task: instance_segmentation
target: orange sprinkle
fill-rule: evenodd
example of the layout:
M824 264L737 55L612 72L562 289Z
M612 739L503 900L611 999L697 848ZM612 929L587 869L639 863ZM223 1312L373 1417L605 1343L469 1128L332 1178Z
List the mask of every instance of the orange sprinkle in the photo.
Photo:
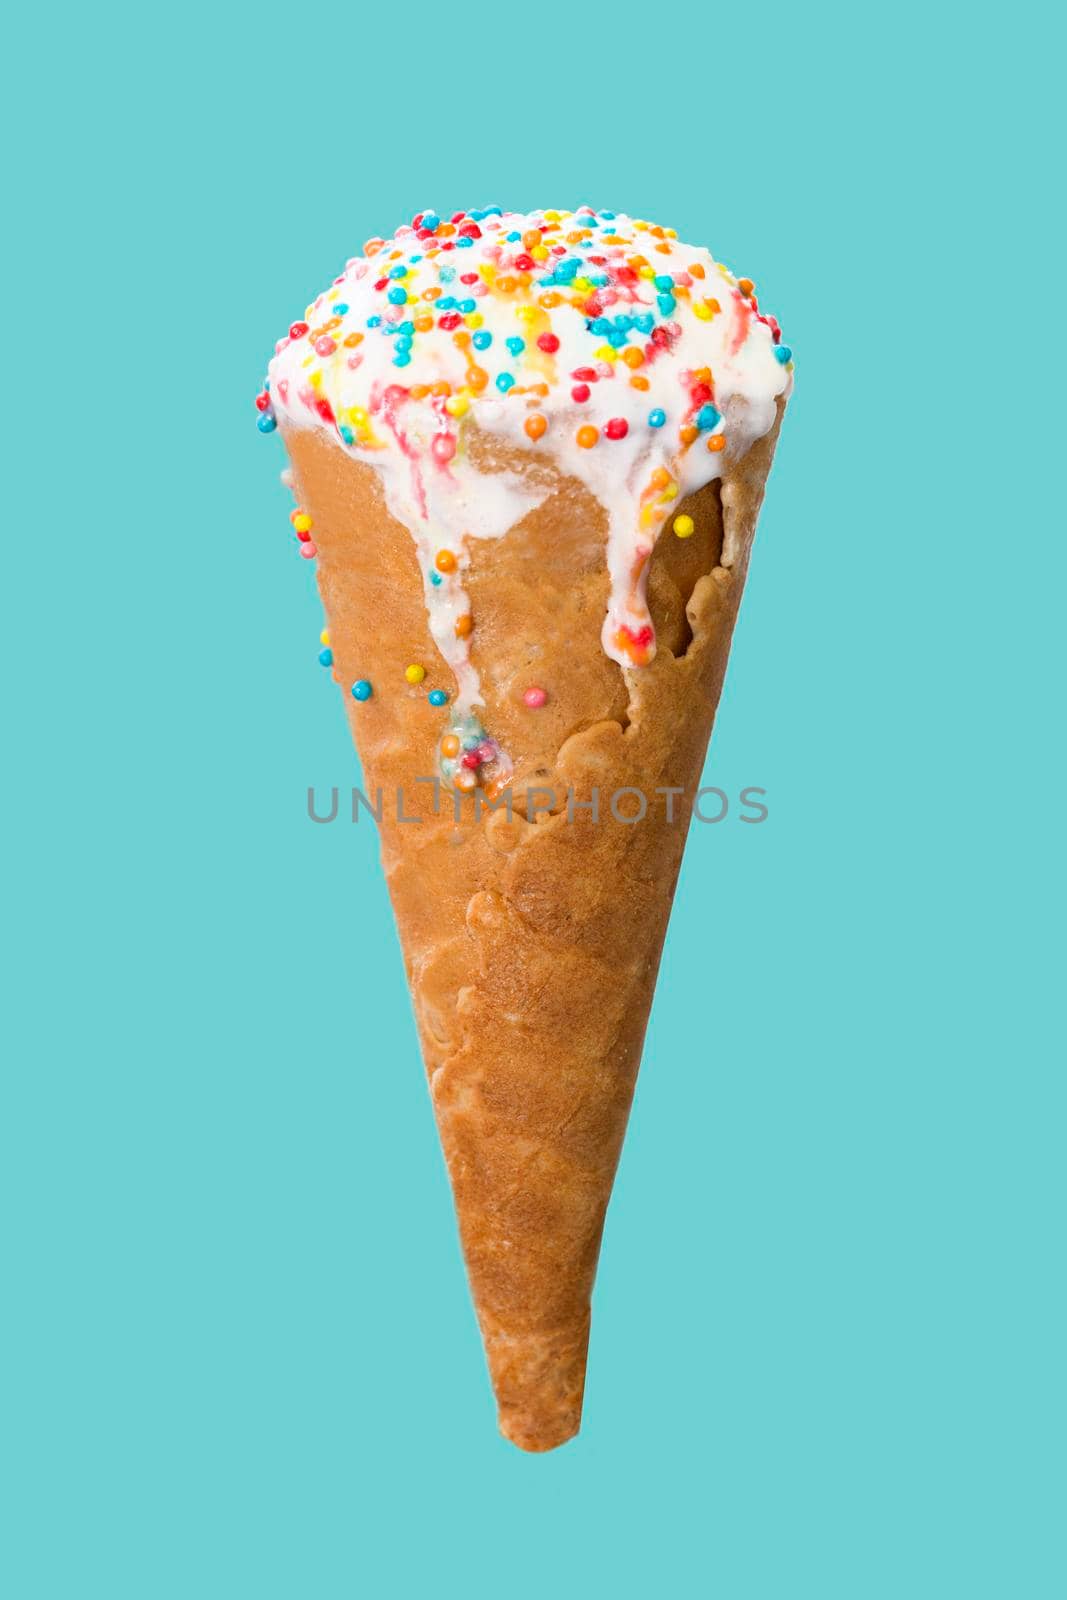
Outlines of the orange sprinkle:
M449 573L454 571L457 565L456 556L448 549L439 551L435 559L435 564L438 570L444 573Z
M654 225L650 227L649 231L653 237L661 240L665 238L665 230L660 226Z
M665 254L671 254L671 248L669 244L665 242L656 245L655 249L657 252Z
M542 234L541 230L536 228L528 231L523 235L522 240L523 244L527 250L532 249L542 242Z
M679 436L683 444L687 445L691 445L699 435L699 429L691 424L686 424L681 427L679 431Z
M350 348L355 348L363 341L364 335L359 332L353 332L346 336L343 342L345 347Z
M688 269L692 277L703 280L705 277L705 270L702 264L698 263L692 263Z
M447 734L442 738L440 747L443 756L449 759L453 758L459 753L460 747L460 739L454 734Z
M724 449L726 441L724 433L716 433L709 437L707 443L707 448L709 452L716 453Z
M644 363L644 355L641 349L635 346L628 346L622 350L622 358L626 365L632 369L639 367Z
M712 380L711 369L705 366L697 369L693 372L692 376L694 383L703 384L711 384Z
M438 287L430 287L422 292L422 298L430 302L436 301L441 295L443 291Z
M547 420L541 413L535 413L527 417L524 426L525 432L530 439L535 442L543 436L547 429Z
M721 311L721 306L718 300L714 298L706 298L705 303L714 314L719 314Z
M501 292L506 294L514 292L517 286L517 282L515 278L506 274L499 277L495 280L494 287Z
M441 380L434 383L431 387L430 392L434 397L441 398L448 397L452 392L451 384L446 381Z
M656 468L651 475L650 483L653 488L657 490L665 489L669 485L671 481L669 473L663 468Z
M557 306L561 303L561 296L554 291L547 291L539 297L539 304L546 309L551 309Z
M421 384L416 384L411 386L409 393L411 400L418 401L426 397L430 391L427 385Z
M488 382L488 372L475 365L473 365L467 369L465 377L467 385L473 390L479 392L485 388Z
M641 391L647 391L650 386L649 380L643 374L634 374L629 381L631 387Z
M579 428L576 435L576 441L580 447L589 449L595 446L599 438L599 432L594 426L586 424Z
M742 278L738 280L738 287L743 295L750 298L755 288L753 281L747 278Z
M468 613L459 617L455 624L455 636L459 639L464 639L470 636L473 630L473 617Z

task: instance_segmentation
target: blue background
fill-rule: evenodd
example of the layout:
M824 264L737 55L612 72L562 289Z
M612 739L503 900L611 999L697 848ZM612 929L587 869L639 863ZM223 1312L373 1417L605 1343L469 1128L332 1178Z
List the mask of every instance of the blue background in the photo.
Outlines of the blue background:
M12 1600L324 1600L343 1595L715 1594L730 1600L965 1600L1063 1594L1063 1078L1053 1048L1058 839L1053 649L1062 625L1058 488L1044 478L1063 404L1050 212L1056 50L1035 9L793 7L590 12L538 7L322 9L311 27L294 7L80 8L20 13L3 111L10 179L4 385L7 424L8 954L2 1165L2 1576ZM558 1454L527 1459L498 1438L371 829L308 824L305 788L356 780L340 699L316 661L320 615L310 570L293 554L279 443L258 436L251 404L274 339L360 243L428 205L575 206L584 200L667 222L753 277L797 354L798 389L778 453L706 781L768 788L770 821L694 831L599 1271L584 1433Z

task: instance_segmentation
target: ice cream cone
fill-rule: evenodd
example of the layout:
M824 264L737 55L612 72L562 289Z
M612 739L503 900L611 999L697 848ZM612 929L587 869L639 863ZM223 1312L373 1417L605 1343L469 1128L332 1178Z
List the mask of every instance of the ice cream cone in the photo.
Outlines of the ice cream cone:
M281 343L271 393L290 458L304 549L316 552L335 675L343 690L363 770L363 793L380 814L381 847L477 1314L505 1436L527 1451L552 1450L580 1428L594 1272L692 807L720 692L758 512L790 383L774 320L757 316L752 286L719 270L718 299L706 295L684 327L661 270L674 251L664 230L656 230L658 312L666 319L641 349L626 343L645 311L616 319L596 370L581 363L610 290L559 268L540 282L578 284L578 321L546 316L561 298L554 288L511 309L516 283L563 226L551 212L493 223L493 212L472 214L520 246L488 246L460 282L488 288L433 323L415 290L431 266L446 287L457 277L439 219L420 219L388 248L377 240ZM464 382L430 381L446 368L431 342L442 329L471 364L475 303L494 313L497 342L531 365L520 398L481 400L486 376L468 364ZM581 212L564 236L639 308L644 256L623 253L619 220L593 223ZM689 250L676 296L707 287L712 258ZM425 382L397 382L410 362L408 328L426 330ZM370 349L376 371L359 370L382 325L379 303L409 317ZM599 380L597 428L574 415ZM660 435L677 387L685 392L668 444ZM363 321L345 336L356 296Z
M720 691L759 505L778 426L744 457L678 508L695 523L690 538L662 538L652 557L648 594L659 645L652 665L622 673L603 653L599 634L606 601L604 514L579 483L560 476L549 461L526 462L484 440L471 448L486 470L532 471L552 484L543 504L503 538L473 545L466 582L476 623L472 653L486 694L483 719L512 757L511 810L488 808L481 788L458 799L415 780L437 774L442 725L423 688L406 683L407 667L427 664L429 681L455 694L455 678L435 656L412 533L389 513L376 473L310 430L285 430L300 502L312 519L336 673L346 692L367 798L382 797L381 845L473 1293L505 1435L527 1450L548 1450L574 1435L580 1423L592 1285L603 1223L628 1114L690 812ZM534 683L549 695L544 707L529 708L522 695ZM347 692L357 680L376 686L365 704Z

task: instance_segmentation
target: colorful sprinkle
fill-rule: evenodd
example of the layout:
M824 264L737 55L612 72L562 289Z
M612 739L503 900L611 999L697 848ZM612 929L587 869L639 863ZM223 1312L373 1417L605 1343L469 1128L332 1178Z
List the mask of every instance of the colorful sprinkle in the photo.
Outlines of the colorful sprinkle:
M319 663L324 667L332 666L333 662L333 654L331 649L327 647L320 650L318 657Z
M439 689L431 690L428 696L428 700L430 704L436 707L440 707L446 704L448 700L448 696L446 691Z
M584 425L577 430L576 441L581 448L588 449L592 448L597 444L599 437L599 431L593 425Z
M676 517L672 524L674 533L681 539L686 539L692 536L695 530L694 520L689 516L684 514Z
M539 686L531 686L524 691L523 698L525 705L531 709L540 709L546 704L548 697L547 692Z
M352 686L351 691L352 696L359 702L365 702L371 698L373 691L371 683L367 680L360 680L356 681Z
M405 678L409 684L416 685L422 682L426 675L426 670L424 666L416 663L411 663L405 670Z

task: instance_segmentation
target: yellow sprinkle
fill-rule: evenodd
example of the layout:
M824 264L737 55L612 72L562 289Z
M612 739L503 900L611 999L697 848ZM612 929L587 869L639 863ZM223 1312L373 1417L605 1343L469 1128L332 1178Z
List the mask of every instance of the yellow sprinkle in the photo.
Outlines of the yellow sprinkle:
M681 539L689 538L695 532L695 525L692 518L687 515L680 515L673 520L673 532Z
M324 647L329 647L330 643L330 634L328 629L323 629L320 633L320 642Z
M323 371L319 370L309 374L309 383L313 388L317 389L321 388L323 377Z
M559 222L561 215L560 211L555 210L546 210L543 214L546 220L552 222ZM563 216L568 216L572 213L566 212Z
M639 277L644 280L652 280L656 275L655 270L650 264L639 268Z
M469 409L469 398L462 392L449 397L445 402L445 410L454 417L462 417Z
M354 406L349 408L347 413L349 422L356 428L361 428L367 426L369 419L367 411L362 407Z
M549 251L544 245L537 245L532 248L530 252L531 256L535 261L542 262L548 259L549 255Z
M464 317L465 325L472 330L476 330L482 327L484 322L484 317L482 313L478 312L473 312L468 314Z
M405 678L409 684L416 685L422 682L426 675L426 668L420 664L412 663L405 670Z
M292 519L292 526L296 532L310 532L312 525L312 519L307 513L299 512Z
M577 277L572 280L572 288L583 293L588 293L593 287L592 283L585 277Z
M694 314L701 320L711 320L713 313L708 305L705 301L694 301L692 307Z
M606 344L597 348L595 352L597 359L613 363L619 359L619 352L611 345Z
M517 319L528 322L534 319L537 314L537 308L529 304L517 307L516 314Z

